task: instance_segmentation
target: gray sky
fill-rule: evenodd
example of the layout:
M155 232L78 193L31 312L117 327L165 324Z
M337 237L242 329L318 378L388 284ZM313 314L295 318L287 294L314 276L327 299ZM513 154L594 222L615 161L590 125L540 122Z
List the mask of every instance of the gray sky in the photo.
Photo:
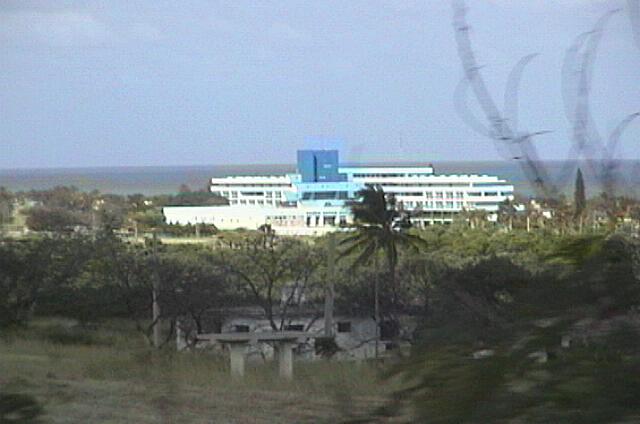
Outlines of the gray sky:
M454 41L451 3L447 0L398 1L161 1L63 1L0 1L0 168L136 165L177 165L294 162L296 148L304 147L307 137L326 137L343 140L346 160L471 160L499 158L492 143L468 129L454 111L453 92L462 75ZM496 99L501 99L508 72L522 55L539 52L522 79L520 125L530 130L554 130L537 141L543 158L565 158L570 129L563 112L560 91L560 72L564 53L578 34L590 29L605 11L626 6L626 0L468 0L472 40L484 74ZM595 67L592 93L593 115L602 134L611 130L624 116L640 110L640 50L634 46L629 17L624 9L612 18L603 37ZM621 142L621 157L640 158L640 120L631 125Z

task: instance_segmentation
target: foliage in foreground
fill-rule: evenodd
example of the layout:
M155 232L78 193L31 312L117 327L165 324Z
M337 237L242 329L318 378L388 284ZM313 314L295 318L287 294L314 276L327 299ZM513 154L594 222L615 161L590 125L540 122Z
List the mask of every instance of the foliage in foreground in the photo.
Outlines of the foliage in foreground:
M371 420L397 415L400 411L412 410L416 422L445 423L523 422L532 423L599 423L634 422L640 419L640 381L636 378L640 370L640 318L636 309L640 303L640 286L636 274L637 241L621 236L578 239L558 249L556 261L566 265L551 267L547 273L532 275L505 260L490 259L450 275L444 284L432 290L422 328L422 346L389 374L404 380L404 387Z

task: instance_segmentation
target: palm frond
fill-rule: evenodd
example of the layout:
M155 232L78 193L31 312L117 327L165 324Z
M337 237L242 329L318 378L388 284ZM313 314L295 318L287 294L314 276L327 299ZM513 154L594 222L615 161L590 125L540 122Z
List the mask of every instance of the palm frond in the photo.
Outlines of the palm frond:
M355 240L344 250L340 253L340 257L343 258L350 256L355 252L364 248L364 246L371 243L371 240L370 240L366 238L361 238L357 240Z
M377 249L376 243L369 243L366 247L358 256L351 266L352 270L353 269L357 268L365 264L371 260Z

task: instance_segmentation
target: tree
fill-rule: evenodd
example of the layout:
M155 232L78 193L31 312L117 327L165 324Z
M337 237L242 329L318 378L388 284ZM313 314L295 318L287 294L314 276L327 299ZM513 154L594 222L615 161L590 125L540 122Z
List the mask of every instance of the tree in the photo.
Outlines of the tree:
M507 199L499 205L498 216L498 220L505 224L506 224L507 228L509 231L513 230L514 224L514 220L517 215L517 211L514 202L511 200Z
M155 209L149 209L139 212L135 212L131 214L129 219L133 222L136 227L138 231L145 232L162 227L164 224L164 217L160 211Z
M485 228L488 222L488 214L486 210L480 209L466 209L459 215L468 222L471 229Z
M371 262L379 253L385 257L389 278L389 284L393 293L392 302L394 309L397 302L396 270L398 262L398 250L403 247L419 248L425 244L420 237L400 229L397 225L397 219L399 215L395 208L395 199L387 196L381 186L374 186L361 190L358 194L360 200L352 203L351 208L354 218L353 232L339 242L345 249L342 253L342 257L347 257L355 253L356 257L353 266L357 267ZM378 278L374 278L374 317L376 324L380 325L379 295Z
M245 242L232 249L222 249L218 252L217 265L232 276L243 291L247 300L263 309L272 329L276 331L282 331L287 324L291 310L302 305L304 299L312 306L316 297L321 297L316 289L320 287L317 281L312 278L321 260L318 252L302 241L294 239L276 237L273 233L260 233L256 235L246 234Z
M85 215L79 212L70 211L59 207L33 207L27 211L26 225L33 231L68 232L77 226L85 226L89 225L90 219Z
M574 196L574 219L579 220L578 226L581 232L582 229L583 216L586 206L586 200L585 187L582 173L580 168L578 168L576 176Z
M78 286L88 289L93 289L97 292L106 292L110 295L96 300L95 311L104 310L119 313L124 313L126 317L135 322L136 328L151 344L153 330L157 324L156 320L150 320L152 308L153 292L154 259L148 250L134 245L125 244L112 234L107 231L99 234L94 243L91 259L88 263L82 280Z
M81 271L91 249L88 248L88 241L82 238L45 238L36 240L17 242L5 242L0 245L0 325L19 325L27 323L33 314L39 301L48 293L70 284Z
M0 226L8 223L11 221L13 212L13 206L14 196L12 192L7 191L5 187L0 187Z
M180 189L180 192L176 195L168 197L161 202L161 205L166 206L176 205L181 206L203 206L224 205L228 204L227 199L213 193L206 189L197 191L191 191L188 187L183 185Z
M158 262L158 275L160 279L160 293L159 300L162 306L162 317L170 322L172 328L178 325L185 335L187 340L192 339L191 333L199 334L204 332L206 319L214 316L219 324L222 320L221 308L238 302L229 282L230 278L218 267L211 261L211 257L203 251L188 246L172 250L160 255Z

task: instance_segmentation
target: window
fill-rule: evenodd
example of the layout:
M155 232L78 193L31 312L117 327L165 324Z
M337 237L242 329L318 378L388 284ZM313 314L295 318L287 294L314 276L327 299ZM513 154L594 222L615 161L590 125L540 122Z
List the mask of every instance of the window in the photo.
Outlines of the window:
M351 322L345 321L341 322L338 322L337 325L337 332L340 333L347 333L351 332Z
M337 195L335 191L330 191L326 192L316 192L315 195L315 199L318 200L323 200L334 199L338 196Z
M235 332L246 333L250 332L250 328L249 325L236 325L235 324L234 329Z
M380 323L380 336L381 340L391 340L395 338L399 335L399 329L397 323L390 321L384 321Z
M345 191L335 192L337 191L327 191L325 192L306 192L302 194L302 200L324 200L339 199L343 199L343 200L348 198L348 193Z
M285 326L285 331L304 331L304 325L302 324L290 324Z

